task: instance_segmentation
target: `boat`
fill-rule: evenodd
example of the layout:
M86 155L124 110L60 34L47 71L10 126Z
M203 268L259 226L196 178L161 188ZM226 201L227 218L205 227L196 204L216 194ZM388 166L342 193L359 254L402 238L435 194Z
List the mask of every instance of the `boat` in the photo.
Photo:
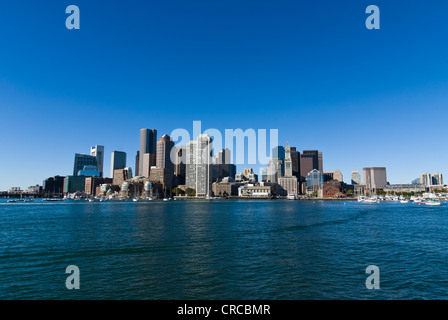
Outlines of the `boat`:
M293 194L288 194L286 198L288 200L296 200L296 196Z
M165 197L164 199L163 197L163 201L169 201L169 199Z
M64 201L64 199L60 198L46 198L42 199L42 201Z
M363 201L365 203L370 203L368 204L373 203L379 203L379 200L375 197L370 197L372 198L368 198Z
M405 200L400 200L400 203L405 204L409 202L407 199L403 199Z
M135 202L139 201L139 198L135 197L136 198L133 198L134 203Z
M433 199L429 199L431 200L427 200L425 203L426 205L435 206L440 206L441 204L441 202L437 200Z
M366 197L364 196L358 196L357 201L360 202L364 202L366 199Z

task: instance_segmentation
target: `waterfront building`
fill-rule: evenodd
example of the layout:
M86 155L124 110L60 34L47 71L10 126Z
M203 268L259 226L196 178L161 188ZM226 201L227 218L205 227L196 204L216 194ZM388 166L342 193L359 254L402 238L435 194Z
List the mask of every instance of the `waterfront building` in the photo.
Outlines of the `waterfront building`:
M171 189L171 185L169 181L168 182L169 179L166 168L162 168L152 167L149 179L152 182L156 182L162 184L162 185L163 190L167 189L165 188Z
M322 173L316 169L312 169L307 175L306 178L306 185L307 191L316 191L322 187L324 181Z
M171 160L171 152L174 147L174 143L172 139L166 134L161 137L157 143L156 163L156 167L160 169L161 168L165 169L164 172L164 181L163 186L171 189L174 185L174 164Z
M342 198L347 196L346 191L347 193L347 186L344 182L335 179L324 182L322 189L322 194L324 198ZM351 187L352 191L354 189L352 185Z
M411 184L420 184L420 178L415 178L417 179L412 180Z
M315 169L316 170L322 173L323 171L323 164L322 153L317 150L304 150L300 156L300 180L305 181L308 174L310 172Z
M58 176L50 177L44 180L42 185L43 191L46 194L61 194L63 193L64 183L64 176L62 176L56 175Z
M414 193L421 192L425 192L428 190L427 186L420 184L395 184L393 185L386 185L383 189L383 191L389 193L389 194L394 193L401 193L405 192L409 193L414 192Z
M205 134L200 134L197 140L197 148L196 181L196 197L207 197L211 196L211 186L212 178L211 171L212 157L212 139L209 135Z
M86 177L85 182L84 192L87 194L94 196L97 194L97 187L98 187L103 184L112 184L113 180L112 178L92 177Z
M432 175L432 185L436 185L438 186L443 185L443 177L441 173L436 173Z
M433 185L432 184L432 179L431 174L427 173L422 173L420 176L420 184L427 186Z
M370 167L366 168L363 168L363 177L367 190L367 192L374 192L377 190L381 190L387 185L387 181L386 168L384 167Z
M139 156L139 160L138 171L136 171L136 175L141 176L149 177L149 173L148 171L151 166L156 166L157 130L153 129L145 129L140 129L140 139ZM150 162L144 165L145 160ZM151 154L145 157L144 154ZM143 173L144 169L147 176Z
M119 151L112 151L111 154L111 160L110 177L113 178L114 171L118 169L123 169L126 167L127 157L125 152Z
M66 176L64 179L64 185L63 192L64 194L78 192L84 192L85 190L85 182L86 176L76 176L72 175L74 176Z
M192 141L188 142L186 146L186 152L185 156L186 162L185 161L186 167L186 188L195 189L196 187L196 167L197 145L197 141Z
M323 172L324 178L324 182L328 181L335 180L343 182L343 176L341 171L340 170L336 170L334 171L329 171Z
M352 171L351 176L351 184L356 185L361 184L361 176L359 172L360 171Z
M256 185L249 184L247 185L243 185L238 188L238 195L239 197L260 198L270 198L272 197L271 186L263 185L264 184Z
M118 169L114 170L113 176L113 180L112 184L121 186L126 180L132 179L132 169L129 167L122 169Z
M100 145L94 145L96 146L92 146L90 150L90 155L96 158L96 166L100 172L100 176L102 177L104 173L103 174L104 156L104 146Z
M212 170L212 138L206 134L200 134L196 141L190 141L187 145L186 162L186 182L187 188L193 188L196 192L196 197L207 197L211 196Z
M98 167L94 166L84 166L83 169L78 172L78 176L95 177L101 177L101 171L96 168Z
M238 196L238 188L242 185L241 183L233 182L222 181L220 182L214 182L212 185L212 189L214 196Z
M97 157L92 155L80 154L76 153L75 156L74 163L73 176L77 176L79 171L84 170L82 169L86 166L92 166L97 167Z

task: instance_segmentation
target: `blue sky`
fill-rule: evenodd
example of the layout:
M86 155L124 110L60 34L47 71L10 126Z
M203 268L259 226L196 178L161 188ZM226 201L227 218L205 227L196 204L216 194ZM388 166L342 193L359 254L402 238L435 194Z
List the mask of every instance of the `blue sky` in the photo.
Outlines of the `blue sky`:
M41 183L44 178L55 175L67 175L72 173L74 153L88 153L91 145L105 145L105 173L109 172L111 150L122 150L128 152L128 165L133 167L141 128L156 128L160 136L177 128L192 130L192 120L201 120L203 128L279 129L280 143L295 146L300 150L317 149L324 152L324 170L341 169L347 182L351 171L367 166L386 166L389 183L408 183L423 172L448 174L446 127L448 92L448 50L447 1L334 1L260 1L238 0L216 1L204 0L184 1L112 1L5 1L0 4L0 98L1 124L0 191L15 186L25 187ZM65 29L66 6L76 4L81 10L81 30ZM367 30L365 9L372 3L381 9L381 30Z

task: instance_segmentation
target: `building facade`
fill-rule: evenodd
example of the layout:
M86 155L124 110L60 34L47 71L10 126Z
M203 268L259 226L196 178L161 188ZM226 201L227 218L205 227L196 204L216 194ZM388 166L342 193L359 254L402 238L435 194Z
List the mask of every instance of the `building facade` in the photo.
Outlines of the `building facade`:
M122 169L126 168L127 156L125 152L119 151L112 151L111 154L111 160L110 177L113 178L114 171L118 169Z
M386 168L384 167L369 167L367 168L363 168L363 177L364 183L366 186L367 192L373 192L377 190L381 190L387 185L387 181Z
M94 145L96 146L92 146L90 150L90 155L96 158L96 166L100 173L101 178L103 175L104 155L104 146L100 145Z
M135 175L149 177L148 169L152 166L156 166L157 130L153 129L145 129L140 129L140 143L138 157L139 161L138 170ZM145 158L151 162L145 166L144 165L145 154L150 154L152 155ZM147 175L143 174L143 170L146 170Z
M82 169L86 166L92 166L97 167L97 157L92 155L80 154L76 153L75 156L74 163L73 176L77 176L79 171L84 170Z

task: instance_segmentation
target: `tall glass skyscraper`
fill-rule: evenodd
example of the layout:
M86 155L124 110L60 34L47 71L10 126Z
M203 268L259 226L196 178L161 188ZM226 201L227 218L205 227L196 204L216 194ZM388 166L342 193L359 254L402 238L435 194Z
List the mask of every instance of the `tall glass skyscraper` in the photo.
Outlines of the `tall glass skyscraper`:
M144 167L144 154L150 154L152 155L146 158L151 159L150 163L145 164L150 167L156 165L156 159L157 137L157 130L153 129L141 129L140 132L139 160L138 173L137 175L143 175ZM149 167L145 169L149 172Z

